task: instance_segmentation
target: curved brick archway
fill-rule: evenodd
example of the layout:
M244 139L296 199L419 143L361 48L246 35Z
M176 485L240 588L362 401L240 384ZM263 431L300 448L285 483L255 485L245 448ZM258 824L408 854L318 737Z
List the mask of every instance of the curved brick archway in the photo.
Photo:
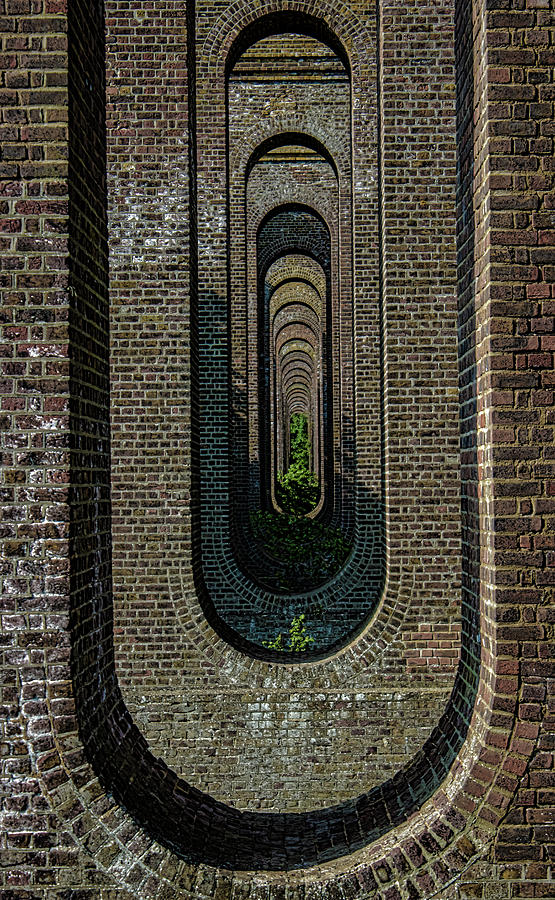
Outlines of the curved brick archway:
M347 126L331 107L328 125L320 136L332 144L342 167L341 179L334 159L323 142L299 127L322 132L307 113L311 107L305 103L289 114L288 129L282 117L279 132L272 116L273 135L268 136L268 122L261 117L259 134L254 133L242 114L238 141L240 153L234 155L235 144L230 147L232 162L246 178L245 246L237 256L238 261L247 255L248 306L254 306L260 287L259 261L255 251L258 231L279 206L310 209L324 220L331 236L331 270L328 262L328 285L324 292L331 307L325 315L330 326L324 329L326 367L322 380L322 389L326 391L322 412L326 417L326 440L319 441L327 486L317 513L338 524L348 522L352 514L352 502L346 480L342 480L342 437L345 445L345 435L341 430L341 420L353 420L352 407L341 412L342 398L352 394L352 389L342 386L338 366L332 379L332 358L338 358L340 309L340 262L343 269L348 268L350 255L344 249L349 243L349 230L340 238L338 225L340 200L345 191L338 182L347 178L351 167ZM261 467L260 462L269 439L267 422L265 433L259 434L259 405L252 400L249 418L249 447L250 509L256 509L262 495L263 501L273 495L275 479L272 475L274 461ZM239 489L233 503L235 518L246 520L245 512L240 509L247 492ZM253 363L248 388L249 397L255 397L259 376ZM251 314L247 327L248 334L253 335L263 328ZM232 320L232 334L241 328L242 306ZM348 89L343 67L339 66L340 95L343 88ZM257 558L258 552L253 547L252 535L244 535L243 540ZM344 90L339 112L344 113L348 106L348 93ZM251 138L256 146L247 161L245 153ZM232 257L232 266L241 276L241 266ZM316 248L304 240L303 244L314 254ZM255 346L251 344L249 357L255 359ZM240 368L240 362L232 364L234 375ZM348 354L348 345L345 341L342 353ZM261 386L260 393L267 393L269 389ZM237 232L243 234L243 224Z
M270 366L272 376L270 408L277 410L271 449L273 453L271 479L274 487L278 472L284 472L289 456L289 424L294 413L302 413L306 418L311 448L310 453L311 467L320 482L320 491L325 492L323 456L325 414L321 405L324 395L323 379L326 377L322 360L325 325L315 311L314 306L320 307L319 296L314 288L308 291L305 283L292 280L276 288L270 299L270 347L273 351ZM284 344L288 341L305 335L310 349L309 359L299 358L288 351ZM276 309L272 317L272 306Z
M330 290L331 266L330 234L324 222L311 210L300 207L277 207L261 221L258 231L258 283L268 295L267 271L281 259L290 257L293 249L296 254L309 253L324 273L327 283L324 303L319 297L320 316L308 317L297 304L289 304L287 313L283 311L281 319L286 315L291 339L292 329L296 326L299 336L311 341L313 358L310 390L306 403L306 413L312 422L317 423L317 437L313 450L317 455L316 470L321 477L321 498L316 511L332 506L333 474L333 445L331 395L327 382L333 379L330 332L334 328L335 318ZM301 299L308 295L299 282L289 280L260 301L264 303L264 316L259 318L259 327L269 335L262 355L267 355L268 375L261 401L261 420L267 420L266 440L269 447L265 477L266 490L271 501L275 506L275 487L278 471L284 471L287 457L285 433L291 412L283 379L285 363L281 359L282 339L279 333L279 302L287 299L286 291ZM306 327L312 328L311 337L306 334ZM261 444L261 457L265 446Z
M342 822L341 831L346 835L347 845L354 851L358 839L365 841L359 825L355 825L355 831L361 836L357 839L351 831L351 825L345 832L346 824L354 809L356 817L361 823L366 818L366 824L363 829L370 828L372 834L376 835L388 822L397 821L398 816L405 817L408 810L406 805L396 813L380 786L359 798L354 808L351 801L325 811L308 812L295 819L289 819L286 813L284 822L291 825L295 822L300 826L299 837L304 834L296 854L297 864L290 856L287 862L278 849L281 838L274 844L273 831L276 821L271 814L267 816L261 814L251 819L249 813L245 812L236 815L222 810L222 814L227 822L225 840L230 842L228 851L220 844L218 852L230 852L234 867L245 865L248 855L254 853L251 863L256 859L265 866L297 866L302 859L308 862L310 853L306 840L311 841L312 826L308 824L314 820L314 826L319 829L318 822L324 823L334 831L336 826L332 823ZM405 773L409 785L412 779L417 778L410 789L416 805L423 792L432 788L437 775L430 774L426 779L422 766L424 758L421 752L415 759L413 768L407 767ZM446 766L450 755L453 751L434 736L426 749L427 758L431 765ZM249 822L249 830L254 827L263 829L258 831L254 843L247 849L246 845L237 844L233 836L235 822L238 828L242 828L244 822ZM464 721L468 714L468 701L466 686L460 694L461 704L454 705L448 715L448 720L452 721L455 715L462 717L458 728L464 728ZM190 802L200 802L208 804L206 809L220 810L220 806L211 807L212 801L187 789L187 797ZM342 839L334 840L334 849L329 848L323 853L342 854ZM299 248L298 239L293 246L286 244L279 249L286 252L306 248ZM440 725L438 735L444 733ZM274 261L269 257L267 265ZM264 828L269 828L270 832L265 833Z
M375 575L356 594L338 585L310 598L292 597L285 608L281 599L256 590L260 553L252 539L249 516L262 503L269 503L272 491L270 445L269 384L269 373L261 371L257 357L269 359L269 354L256 346L260 335L268 333L269 323L259 323L253 312L259 288L265 266L256 236L283 199L283 209L305 209L307 196L333 235L330 270L332 315L328 310L325 357L327 372L335 372L332 387L324 377L323 385L334 401L322 400L333 434L333 451L324 449L329 440L321 441L327 489L319 513L353 528L354 460L353 432L352 331L353 302L350 293L350 153L343 147L337 154L345 167L338 186L337 170L324 143L303 129L308 109L306 100L288 113L287 126L272 135L264 123L250 147L245 141L244 121L248 105L250 74L258 64L256 55L249 61L238 55L227 74L228 148L230 161L230 289L231 325L215 325L221 305L201 303L203 322L199 346L207 343L206 368L199 380L210 386L202 405L207 409L215 402L222 411L214 414L216 421L225 420L223 392L220 400L215 400L224 372L212 351L212 331L229 327L231 339L231 436L228 443L218 428L219 453L210 452L207 475L201 477L202 509L213 507L211 523L206 522L203 546L211 549L202 566L206 589L205 598L215 614L214 622L221 618L237 632L257 643L268 640L290 615L291 606L326 613L321 621L310 622L318 643L333 645L368 618L376 601L382 574L380 563L380 516L375 498L361 510L366 525L359 529L359 554L373 555L377 566L365 568ZM284 142L297 133L304 136L298 144L325 166L325 177L317 184L299 184L296 195L285 181L285 194L273 191L280 181L266 175L260 184L265 161L278 170L276 163L294 159L295 147ZM349 145L350 119L344 67L332 73L338 92L329 109L341 127L323 129L336 152L340 135ZM314 255L313 236L304 235L295 224L291 245L283 244L285 232L279 221L271 238L273 256L300 248ZM228 463L224 461L227 442L230 448L231 481L230 542L226 539L226 520L222 513ZM267 27L272 35L277 20L274 13L248 41L257 52ZM237 143L243 155L245 171L235 172ZM216 273L211 263L205 290L212 292ZM209 423L200 439L201 446L212 441ZM214 471L221 471L221 488L215 490ZM378 373L373 373L373 390L376 403ZM263 95L255 95L255 105L265 102ZM245 255L247 259L247 292L245 296ZM222 285L228 273L219 269ZM311 27L316 33L322 28L313 21ZM309 28L309 18L302 20L305 31ZM372 436L376 454L377 429ZM241 203L246 195L246 208L241 213ZM296 166L290 184L295 186ZM265 52L276 54L271 45ZM319 54L313 43L310 52ZM246 245L241 243L246 228Z

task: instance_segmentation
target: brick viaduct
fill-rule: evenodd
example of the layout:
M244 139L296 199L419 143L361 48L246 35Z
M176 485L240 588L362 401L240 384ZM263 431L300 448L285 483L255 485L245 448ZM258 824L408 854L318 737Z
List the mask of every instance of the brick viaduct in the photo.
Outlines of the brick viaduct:
M555 20L552 0L102 0L0 0L2 78L0 395L3 777L0 900L451 900L554 896L555 858L555 521L554 376L555 328ZM265 589L267 560L252 535L251 513L276 506L275 481L288 453L288 422L294 411L309 416L312 465L321 485L314 520L343 530L353 547L340 573L303 596ZM302 657L262 646L302 610L316 642Z

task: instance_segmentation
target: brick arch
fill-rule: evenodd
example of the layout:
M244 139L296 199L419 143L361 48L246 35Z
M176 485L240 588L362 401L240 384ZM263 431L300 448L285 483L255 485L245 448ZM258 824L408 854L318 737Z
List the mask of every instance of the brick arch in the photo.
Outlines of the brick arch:
M311 355L300 350L292 350L287 354L288 358L283 363L281 367L282 371L281 375L284 395L287 402L291 396L298 391L304 396L310 396L310 387L314 371L312 366L309 368L308 361Z
M313 362L314 344L311 338L315 337L311 331L305 327L304 328L295 322L290 328L295 330L295 336L282 335L282 340L278 343L277 354L283 351L286 356L292 352L298 352L309 359ZM311 335L308 338L307 334Z
M207 61L207 70L211 77L221 79L225 74L228 57L233 47L240 47L239 39L241 32L248 28L248 33L264 35L262 30L256 28L256 21L266 19L268 28L272 28L279 17L286 28L291 21L294 25L296 13L300 13L304 20L308 35L318 37L319 33L331 42L334 52L339 51L348 65L354 77L357 73L359 59L374 42L361 18L341 0L337 3L314 0L281 0L278 10L272 0L265 0L254 8L243 0L230 4L211 30L202 47L202 55Z
M320 190L316 191L314 185L309 183L284 183L277 177L274 184L270 183L271 190L266 193L255 194L251 201L251 193L252 189L256 190L258 178L258 170L255 166L247 183L247 190L249 201L246 216L246 224L248 237L257 232L262 222L272 211L277 206L304 206L311 209L324 220L333 237L335 246L338 231L339 195L339 189L334 177L331 185L329 178L327 185L321 180ZM333 171L329 165L329 173Z
M282 281L293 279L306 282L312 284L322 303L325 296L326 286L326 278L324 270L309 256L292 255L279 258L266 272L266 280L273 293Z
M301 321L311 329L315 336L320 328L320 318L314 307L310 305L303 300L292 299L286 298L279 306L273 315L272 322L273 329L276 336L280 333L281 329L287 325L287 316L294 313L296 321ZM285 320L285 324L281 324L281 320Z
M244 167L239 161L239 167L245 171L245 176L247 180L253 168L270 150L289 145L301 146L312 149L329 163L337 178L338 172L336 163L332 155L322 141L307 132L291 132L277 131L270 136L260 141L260 129L256 129L257 143Z
M276 147L285 142L284 138L291 137L290 143L321 149L322 154L329 163L337 179L342 180L347 178L351 167L349 151L340 140L334 138L333 131L316 122L312 123L304 123L304 130L300 133L296 128L296 115L274 117L271 123L261 122L246 131L240 145L231 157L231 165L248 178L255 164L252 160L257 159L260 147Z
M315 209L300 204L279 206L267 213L259 224L257 241L259 250L258 263L260 278L264 278L269 267L280 257L294 252L310 256L324 268L329 267L331 258L330 233L324 218Z
M211 637L212 637L212 636L211 635ZM274 819L274 821L275 821L275 820ZM342 827L343 827L343 826L342 825Z
M314 514L319 514L326 502L332 508L330 483L332 470L331 413L330 388L326 383L331 371L329 352L329 341L326 337L326 330L332 328L329 291L331 256L331 241L329 231L323 217L311 207L290 204L275 207L261 219L257 234L259 285L266 285L266 273L278 257L292 249L315 257L326 278L326 299L321 308L316 340L319 361L316 370L320 387L318 398L313 397L314 411L313 417L318 421L318 434L315 441L318 457L316 468L322 483L321 501ZM285 410L278 398L282 396L279 384L274 382L275 374L270 374L261 400L259 416L264 428L263 439L269 450L265 461L264 484L269 501L275 506L275 488L277 473L284 465L284 442L279 437L285 427ZM264 327L260 318L259 328L268 329L267 353L269 358L269 372L273 373L273 353L279 354L279 339L274 330L275 315L272 304L276 302L284 288L275 287L269 297L260 298L259 303L264 302ZM264 415L264 409L274 409L277 402L272 434L271 417ZM314 288L303 288L305 295ZM287 289L296 282L288 281Z
M202 136L210 131L210 157L212 170L199 194L200 209L214 209L215 195L225 196L225 157L223 125L225 121L223 93L221 89L225 81L225 61L233 40L244 27L261 15L276 13L275 9L265 5L254 11L245 5L236 4L229 7L203 40L200 48L199 78L208 78L215 93L209 108L202 103L199 107L199 132ZM327 7L302 4L300 11L322 21L329 20L331 28L336 30L340 42L345 43L350 61L353 81L361 77L360 57L364 57L374 40L363 23L361 28L357 17L343 5L334 8L331 3ZM363 90L353 114L354 129L366 128L375 104L370 92ZM348 415L344 422L337 421L334 425L338 446L342 435L353 429L354 415ZM232 564L227 547L222 544L218 551L220 559L219 568L228 571ZM340 212L343 234L348 228L349 202L345 202ZM243 516L244 492L240 491L233 501L233 511L240 510ZM350 290L350 265L346 261L342 275L346 293ZM338 339L338 346L350 331L350 325L344 316L342 323L343 333ZM338 514L347 516L346 525L352 529L352 521L346 511L348 505L346 501ZM237 380L237 395L246 393L244 379L240 376ZM300 8L284 2L282 10L294 13ZM348 194L352 180L349 174L341 188ZM346 451L353 460L352 437ZM293 122L283 122L283 130L291 130ZM375 540L366 535L367 544L375 547ZM364 191L364 178L359 177L357 183ZM352 397L353 390L350 386L344 393ZM348 373L350 367L346 364L340 370ZM358 156L357 166L363 165L363 158ZM204 141L204 135L199 140L199 149ZM213 266L207 261L205 265L210 266L212 278ZM237 417L238 422L243 415L241 410ZM203 195L204 186L208 194ZM366 199L360 204L361 210ZM219 31L223 22L223 31Z
M281 361L283 366L288 366L293 362L304 363L309 367L310 371L314 371L314 348L313 335L305 329L298 329L294 326L291 327L296 331L293 335L283 335L278 353L281 353Z
M335 273L339 269L338 260L340 254L338 244L338 211L337 194L327 199L306 186L296 195L292 193L288 196L282 193L278 199L270 190L267 197L262 197L258 203L249 204L249 215L247 220L248 236L253 240L262 223L273 212L277 198L283 206L293 207L307 200L310 204L310 208L324 220L330 232L331 242L331 270L327 276L327 287L325 281L320 286L322 298L321 308L324 349L328 346L329 337L334 331L334 324L338 318L338 303ZM322 433L319 445L321 449L320 469L328 472L327 483L330 483L330 471L333 465L333 454L339 455L339 447L337 437L334 444L331 435L324 441ZM317 509L314 515L332 517L337 510L333 503L331 489L322 496L322 503ZM334 393L334 402L338 405L341 395L339 372L335 374L335 384L328 381L326 390ZM324 369L323 378L329 379L332 367L333 348L324 360ZM331 416L331 412L324 414L323 408L321 412L322 422ZM328 293L331 277L331 310ZM273 299L270 299L270 321L272 316L272 307ZM270 475L268 484L273 485L275 479ZM335 484L335 491L339 494L339 484ZM327 462L323 454L327 454ZM274 465L272 461L271 472Z
M296 315L274 332L275 352L279 353L284 344L289 340L286 336L288 330L297 329L299 334L310 335L310 339L313 350L320 338L318 324L308 319L308 317L302 315Z
M242 54L261 39L293 31L311 37L328 46L341 61L348 75L350 68L349 60L344 48L334 31L329 28L324 20L315 18L298 7L294 12L283 9L261 14L257 10L257 16L251 22L244 24L239 34L229 49L226 60L226 70L230 73Z
M314 369L308 366L309 354L298 351L290 351L288 358L283 362L281 375L283 395L287 404L291 396L295 393L299 392L304 396L309 397Z
M325 274L318 262L307 255L290 254L291 258L302 259L304 264L310 263L314 264L314 268L302 268L298 265L292 265L283 261L289 257L279 257L267 270L265 280L271 306L271 313L273 316L282 303L282 297L288 298L292 284L297 286L304 303L312 309L316 315L320 316L323 300L325 296L326 281Z
M281 310L292 304L298 305L310 312L315 320L320 321L321 317L321 298L312 284L307 281L303 281L292 278L280 283L270 296L270 314L271 322L275 325L276 319ZM297 286L294 294L290 294L290 290L294 285Z
M284 432L287 427L288 417L278 398L283 397L288 362L279 358L288 331L296 329L300 324L305 332L309 330L314 359L310 370L303 365L299 367L309 374L313 382L315 377L322 378L323 372L321 355L323 342L322 325L319 313L315 310L314 306L320 307L319 296L308 282L299 283L291 279L278 285L271 296L270 311L270 348L271 354L270 367L272 374L270 401L275 410L274 433L272 443L273 455L271 476L272 480L272 502L275 502L275 490L276 472L284 470L286 458L285 449L286 442ZM323 424L323 412L321 407L322 387L316 397L312 395L311 412L314 430L312 434L312 455L313 467L322 488L321 475L323 475L322 444L324 437L322 430ZM299 295L299 284L305 289ZM278 357L277 372L274 357ZM294 295L288 292L296 288ZM312 387L317 390L315 382Z
M245 493L240 491L238 497L234 498L233 509L235 513L236 508L237 509L241 508L240 505L242 501L242 497L241 495ZM232 560L228 560L226 555L227 551L227 548L223 548L222 557L226 556L226 561L224 564L222 561L222 568L224 565L227 573L229 570L228 562ZM356 117L358 117L361 112L360 104L357 108ZM291 130L292 126L291 122L289 122L286 129L281 130ZM213 118L213 108L210 113L210 117ZM211 155L214 156L213 151L213 141L212 144ZM252 596L253 592L249 590L249 595ZM343 226L345 226L345 222L343 222ZM236 331L232 328L232 332ZM237 291L237 297L239 294ZM319 600L315 602L320 602ZM345 218L345 215L342 216ZM235 591L235 585L234 588ZM258 597L257 600L258 603Z
M295 369L293 372L291 368L286 372L282 373L283 393L286 409L290 407L293 398L297 399L302 396L306 399L308 408L308 404L311 398L312 371L308 373L301 364L308 354L297 353L291 362ZM278 435L279 440L282 435Z
M252 210L252 216L247 221L248 232L257 236L265 224L276 215L276 210L304 212L321 222L325 227L331 241L331 245L327 253L322 253L321 246L325 240L323 231L320 240L317 245L299 231L299 238L304 242L295 250L289 249L284 245L275 245L276 252L269 266L281 256L289 255L294 252L311 256L316 262L320 262L323 268L330 265L332 257L336 257L337 253L336 243L337 227L336 210L332 199L330 203L320 203L317 198L312 198L310 203L306 203L307 197L304 191L297 197L280 199L279 207L269 198L261 202L259 208ZM321 259L316 255L320 251Z
M299 142L324 152L324 156L332 163L327 178L330 174L336 184L337 164L330 153L330 148L341 160L342 170L342 184L333 187L333 199L324 196L325 190L321 190L322 197L311 196L312 204L326 219L334 235L339 233L339 221L341 221L342 234L348 234L348 222L349 194L351 181L350 144L348 133L340 134L341 129L321 128L318 122L304 121L302 117L293 113L283 116L274 116L271 126L262 117L253 130L246 122L230 150L230 165L233 181L232 195L238 201L242 196L244 173L249 171L249 158L259 144L263 142L263 150L272 145L302 134ZM242 470L240 464L234 471L233 483L236 487L232 505L236 545L246 543L241 537L242 524L259 501L259 496L267 496L267 490L259 488L260 478L259 459L263 456L250 448L259 442L257 435L259 418L254 409L237 411L236 421L244 421L248 418L248 429L249 461L248 472L251 488L248 492L239 487L245 483L236 474ZM255 397L257 389L255 376L235 375L240 368L240 363L232 368L237 390L234 396ZM265 208L251 206L249 197L246 214L248 234L258 227L259 222L270 210L272 205L271 198ZM347 507L347 494L340 491L340 479L341 467L338 461L334 486L335 496L342 499L342 504L330 504L329 515L338 517L344 514ZM346 424L341 432L338 412L333 424L335 456L339 459L341 438L350 426ZM310 198L300 189L281 197L284 201L302 203ZM335 408L339 410L339 399L343 396L338 374L332 388L335 399ZM242 234L242 221L235 211L233 215L233 228L238 234ZM233 285L231 296L239 298L242 286L239 282ZM334 239L333 245L336 258L346 259L345 252L340 252ZM240 453L240 443L237 439L233 443L236 460ZM255 306L254 290L252 298L245 298L249 310ZM261 30L251 33L255 38L264 34L265 26L262 22ZM255 331L254 322L249 321L248 334L253 335ZM237 320L233 321L232 334L237 334ZM254 348L249 346L248 357L254 356ZM338 347L342 339L337 332L336 341ZM240 46L245 49L249 44L250 38ZM238 248L237 259L245 250ZM347 418L351 422L355 419L351 413ZM329 195L331 185L326 184L326 190ZM247 444L245 427L243 443ZM238 310L242 309L241 304L237 301ZM349 268L347 259L343 267ZM243 470L247 472L247 468L243 463ZM266 484L272 480L266 477ZM355 117L360 114L358 107ZM348 322L343 327L348 330ZM240 350L236 358L241 358ZM247 505L245 497L250 498ZM331 41L336 47L338 42ZM342 371L338 366L337 373ZM335 291L336 279L333 283Z

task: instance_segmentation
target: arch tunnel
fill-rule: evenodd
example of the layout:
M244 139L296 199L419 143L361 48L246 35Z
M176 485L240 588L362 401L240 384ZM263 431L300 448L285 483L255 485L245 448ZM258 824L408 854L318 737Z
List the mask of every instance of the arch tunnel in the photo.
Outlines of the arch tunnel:
M95 835L75 838L107 876L139 897L169 890L228 896L257 889L322 896L390 896L396 880L407 896L432 896L475 864L491 860L506 811L518 796L514 757L524 769L535 745L521 742L515 699L509 700L501 673L510 663L503 617L511 571L492 540L510 485L491 461L517 449L493 427L507 395L492 400L490 377L507 378L484 335L490 324L501 329L473 231L478 205L501 197L471 164L488 106L473 103L472 62L489 43L473 46L472 20L458 6L458 42L452 40L453 9L445 2L428 11L397 7L392 18L358 3L187 4L182 16L158 18L148 3L133 20L135 42L129 47L129 10L109 2L108 225L111 281L102 252L104 171L98 126L102 79L92 62L83 80L82 25L71 11L71 328L71 569L68 637L72 645L71 670L53 653L48 705L58 769L46 749L45 729L27 735L52 809L68 818L85 807ZM346 535L350 553L335 576L303 593L264 582L276 561L263 558L252 532L253 513L279 513L276 483L291 451L291 417L302 416L318 497L307 519ZM302 608L316 642L301 657L264 646ZM133 868L103 851L113 835L139 864ZM532 691L536 675L522 662L523 686ZM128 90L130 76L140 85L148 69L148 91ZM111 300L111 346L106 339L108 286ZM80 731L61 713L74 705ZM153 85L165 100L154 110ZM132 160L127 145L130 131L136 137Z
M182 514L166 520L164 564L147 535L145 586L125 576L125 530L115 537L117 667L125 699L152 749L196 790L208 789L211 802L226 804L230 795L245 814L259 808L320 816L332 830L352 806L352 766L362 770L371 810L376 800L381 811L371 827L383 828L381 784L405 765L409 782L427 754L436 769L406 791L420 799L438 781L455 749L438 736L455 720L462 739L475 685L474 613L466 615L464 677L456 681L461 648L459 415L454 246L445 251L443 262L417 280L409 266L391 269L396 228L416 226L402 214L387 238L387 271L383 267L384 219L380 212L376 63L374 23L334 31L314 16L251 13L251 24L205 31L197 21L197 41L207 68L199 67L187 107L195 150L189 161L191 183L190 344L174 312L176 375L162 391L172 409L171 432L184 450L161 462L174 487L160 498L164 507L183 496ZM279 493L280 475L287 475L294 416L302 418L309 473L318 482L313 505L299 520L316 531L320 547L328 533L338 534L348 547L339 567L327 577L282 584L284 551L264 543L256 522L284 514ZM128 371L127 325L114 303L114 403L121 404ZM455 219L433 205L418 238L426 248L432 232L454 231ZM125 487L125 432L115 427L115 482ZM302 654L285 644L293 621L302 614L307 639ZM322 762L301 788L302 755ZM391 191L410 191L396 175L393 160L384 182ZM444 161L440 184L454 195L454 167ZM142 337L135 331L131 353L148 354L148 324ZM122 529L129 495L125 489L114 499ZM223 753L211 756L215 722L228 722L219 733ZM273 838L258 831L264 866ZM311 865L306 847L286 866ZM440 432L429 425L440 407L445 417ZM193 707L196 729L174 727L188 720ZM161 521L155 504L146 504L152 521ZM163 202L169 211L177 196L170 192ZM172 253L168 252L168 284L172 284ZM149 419L168 429L155 409ZM265 829L275 820L253 818ZM325 769L325 800L318 787ZM426 268L426 249L417 265Z

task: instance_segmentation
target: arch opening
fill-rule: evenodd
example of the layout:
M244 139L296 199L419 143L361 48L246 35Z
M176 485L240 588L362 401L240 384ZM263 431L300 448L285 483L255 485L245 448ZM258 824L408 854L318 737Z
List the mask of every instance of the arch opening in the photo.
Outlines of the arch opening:
M310 609L312 592L338 573L346 559L354 531L354 509L353 300L344 272L349 267L352 239L350 70L344 53L336 54L337 39L319 40L320 29L303 20L293 32L284 31L271 16L243 38L240 52L232 51L226 68L229 247L231 362L231 534L234 556L243 574L261 588L293 598L289 606L297 615ZM278 563L267 547L279 540L284 555L298 528L297 518L309 516L302 529L313 528L313 540L341 547L332 565L312 566L310 579L296 546L293 560ZM310 418L310 467L289 466L289 424L294 404ZM320 100L327 96L331 111L327 134L312 133L310 111L315 101L315 79ZM278 95L279 129L265 135L264 120L269 91ZM312 345L303 358L300 348L283 356L280 347L284 329ZM246 145L244 125L258 113L263 121L258 134L252 128L252 149ZM298 507L283 498L306 493L312 500L301 499ZM280 283L274 284L277 270L281 271Z
M75 647L76 689L84 698L80 714L94 725L94 732L88 740L90 755L117 797L153 835L185 857L231 868L292 869L322 862L355 850L398 824L419 807L441 781L460 746L472 711L476 677L475 639L467 644L460 675L447 711L417 754L389 780L329 809L318 809L292 816L256 813L235 810L178 778L160 759L154 759L127 715L120 698L108 708L104 687L113 674L113 658L106 652L107 666L101 670L101 655L87 638ZM211 395L204 385L202 399L211 401L210 414L224 430L230 418L213 416L221 412L225 380L203 383L208 355L216 350L216 357L226 330L221 293L206 291L206 260L201 261L199 287L199 382L219 391ZM368 525L365 515L356 515L355 527L358 542L355 546L356 565L350 570L357 575L351 582L368 608L371 580L359 588L367 567L375 573L379 569L380 553L373 559L364 554L364 541L360 539ZM204 568L206 584L211 580L210 563L218 562L217 552L206 551L207 536L228 545L228 534L223 526L220 534L214 529L210 511L196 512L204 532L201 564L196 560L197 587L200 594L205 588L197 574ZM278 655L260 651L260 633L257 644L236 638L249 632L238 628L234 635L224 619L217 622L207 603L207 618L225 638L251 655L278 662ZM290 393L291 407L306 404L310 379L299 376ZM238 660L215 640L206 666L212 665L213 654L221 653L227 676ZM206 458L214 449L217 464L220 445L229 453L229 440L200 445L201 462L206 467ZM202 306L206 299L213 301L209 314L216 312L209 345ZM395 382L391 378L387 385L393 396L389 412L395 431L394 400ZM217 502L224 502L229 495L216 478ZM332 678L336 658L321 663L327 677ZM329 655L329 635L312 659ZM212 271L226 269L215 251L211 258ZM356 647L364 655L368 650L368 641L364 637ZM217 579L210 584L210 603L217 595ZM204 439L201 402L196 414L201 423L198 431ZM395 349L394 342L387 344L389 366ZM384 629L384 643L392 647L391 632ZM246 660L258 678L260 671L253 659ZM398 538L392 524L388 538L393 544ZM391 314L384 342L392 336ZM224 367L214 366L209 373L220 375ZM394 521L396 496L388 512ZM394 564L390 571L390 584L397 575ZM326 293L318 290L316 278L313 285L320 298ZM341 655L343 660L351 658L350 650ZM306 375L313 371L307 359ZM392 453L387 464L395 466ZM107 631L100 638L108 644ZM362 482L372 484L372 479L361 478ZM127 774L134 773L133 786ZM265 679L268 667L261 667ZM359 508L365 509L358 495ZM359 448L364 458L363 441ZM199 203L200 211L208 207ZM251 837L245 844L245 833ZM200 240L200 256L204 250Z

